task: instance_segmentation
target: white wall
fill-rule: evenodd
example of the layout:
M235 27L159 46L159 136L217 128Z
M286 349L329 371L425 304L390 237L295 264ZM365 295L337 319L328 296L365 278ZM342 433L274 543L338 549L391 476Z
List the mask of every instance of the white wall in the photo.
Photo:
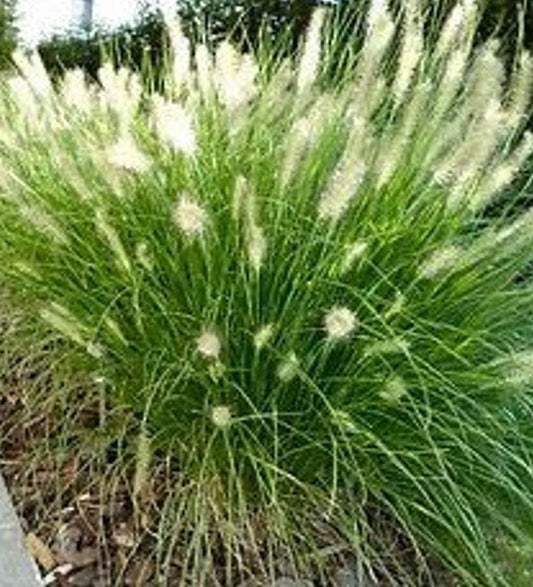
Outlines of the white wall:
M74 5L73 0L18 0L18 8L19 16L18 25L22 42L33 47L41 38L65 31L72 24L74 12ZM137 8L137 0L94 0L94 22L101 25L112 27L130 20L134 18Z

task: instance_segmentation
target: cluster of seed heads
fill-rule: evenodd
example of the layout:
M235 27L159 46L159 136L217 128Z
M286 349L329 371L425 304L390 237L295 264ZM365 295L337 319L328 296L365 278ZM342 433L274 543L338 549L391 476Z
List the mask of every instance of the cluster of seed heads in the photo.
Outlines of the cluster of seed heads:
M426 45L419 0L404 0L401 43L394 76L388 80L384 71L397 26L386 0L372 0L368 14L365 40L354 72L354 82L344 120L347 138L344 151L316 200L316 222L333 231L347 216L362 189L374 188L377 198L406 163L406 153L424 112L428 136L434 135L416 169L432 186L446 186L448 211L466 210L477 212L489 205L513 180L533 152L533 136L527 133L517 142L527 112L533 80L533 59L524 51L507 86L496 42L487 43L471 60L477 12L475 0L461 0L451 12L433 49ZM21 123L32 132L63 127L92 116L111 123L102 122L102 133L109 142L102 151L88 145L89 155L119 174L109 181L122 193L121 174L140 176L153 173L157 163L135 130L143 87L137 74L105 64L99 72L100 87L88 82L80 70L68 71L56 92L37 55L15 54L19 74L8 81L9 94ZM237 128L255 99L260 100L259 67L252 55L239 53L229 41L222 41L213 56L205 45L198 45L193 52L179 21L171 12L165 15L171 42L172 96L151 95L148 127L163 148L194 163L199 147L195 114L205 100L216 100L227 113L229 122ZM279 176L279 191L289 189L303 158L318 140L331 110L331 96L317 91L323 60L322 42L327 10L321 7L313 13L297 65L291 70L295 82L293 92L310 102L308 110L293 122L283 152ZM526 233L533 228L533 214L525 213L520 219L467 250L450 241L419 262L415 276L422 280L436 279L474 261L483 248L513 241L512 236ZM262 272L269 254L269 226L261 220L250 183L240 175L235 184L234 217L243 226L248 261L256 273ZM197 194L181 192L168 212L169 223L187 243L209 240L212 212ZM65 336L85 347L93 357L102 357L102 348L69 310L54 302L41 311L42 318ZM359 324L354 308L336 306L324 309L322 331L328 343L341 343L352 337ZM94 208L95 228L115 257L118 270L132 275L135 265L105 209ZM69 247L68 230L44 208L20 200L20 216L60 246ZM199 332L195 342L198 355L208 361L220 361L225 343L214 325ZM358 260L371 253L371 245L366 241L347 242L341 257L339 273L342 278ZM373 116L387 100L392 101L396 123L377 130ZM289 381L298 372L299 358L292 353L279 364L278 377ZM136 247L136 261L149 272L157 263L145 241ZM257 352L267 347L278 324L267 324L253 335ZM406 393L403 381L394 378L382 393L386 401L397 401ZM225 406L212 409L212 421L224 428L231 417ZM405 348L401 339L366 349L367 354ZM90 188L68 168L83 198L91 199ZM11 147L17 138L4 123L0 142ZM119 338L123 336L116 322L107 323ZM398 299L388 312L399 311L404 301ZM445 115L455 102L457 110L452 118ZM501 149L503 144L514 144L512 149Z

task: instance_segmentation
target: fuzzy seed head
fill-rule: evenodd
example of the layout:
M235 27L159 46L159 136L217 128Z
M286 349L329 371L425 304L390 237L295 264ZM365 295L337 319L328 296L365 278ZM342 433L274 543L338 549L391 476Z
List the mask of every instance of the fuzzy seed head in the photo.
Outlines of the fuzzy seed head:
M524 135L522 141L511 155L486 174L480 186L470 199L469 205L472 210L477 210L481 209L491 202L493 198L511 183L523 168L525 164L533 155L533 133L527 131Z
M465 72L468 61L468 53L462 49L456 49L451 55L447 63L438 93L438 99L437 110L442 111L446 109L455 97L461 85Z
M160 138L170 146L174 150L189 156L193 155L196 149L196 139L192 117L190 115L182 105L160 99L156 99L155 104L154 115L156 131Z
M97 343L91 342L87 345L86 349L88 354L94 358L99 359L103 358L104 354L104 350L102 346Z
M364 354L365 356L386 355L405 353L408 351L410 345L407 341L400 337L394 337L390 339L373 342L365 348Z
M475 117L485 109L487 104L495 101L500 102L503 84L505 79L505 69L501 59L498 58L497 53L499 49L499 43L495 41L491 41L483 48L477 57L471 69L467 86L467 93L468 97L465 103L465 109Z
M48 96L52 90L52 85L50 79L42 61L39 52L36 51L26 55L21 50L15 50L12 56L13 61L19 70L22 76L27 82L35 94L42 98Z
M246 54L242 56L241 61L239 75L239 81L244 95L246 95L246 101L252 98L256 91L255 84L255 80L259 72L259 68L254 58L251 54Z
M271 339L274 333L274 324L267 324L259 329L254 336L254 347L259 351L267 345Z
M152 271L154 266L154 262L153 255L147 242L140 242L136 247L136 256L138 263L148 271Z
M463 250L454 245L447 245L433 252L421 265L418 270L418 276L425 279L431 279L436 277L439 275L448 271L460 262L463 256Z
M65 307L53 301L50 305L40 311L40 317L51 326L65 336L81 346L86 346L84 341L86 329L74 315Z
M206 94L212 89L213 73L213 65L211 56L206 45L200 43L195 50L195 57L197 80L198 87L201 93Z
M318 97L306 115L296 120L292 125L289 131L287 139L287 143L281 175L281 185L284 187L289 183L305 154L316 142L322 130L324 120L331 115L335 105L330 95L324 94Z
M391 16L388 5L388 0L372 0L367 17L367 36L364 50L367 56L372 60L379 61L388 46L394 32L394 23Z
M422 56L424 47L423 33L420 27L410 19L406 25L398 67L393 86L393 92L397 106L401 103L405 95L411 84L414 74Z
M254 223L249 227L248 242L248 254L252 267L258 272L262 267L267 250L267 242L262 229Z
M493 254L493 250L509 252L516 248L519 249L523 246L524 241L528 242L533 228L533 210L529 209L528 211L521 214L512 223L508 224L497 230L489 229L480 237L470 251L471 255L476 259L476 254L484 256L488 254Z
M251 55L241 56L228 41L223 41L217 49L215 57L215 83L220 98L222 102L228 110L232 111L237 109L251 100L256 92L255 81L258 71L258 67Z
M300 362L298 358L294 352L291 352L286 359L282 361L278 367L277 371L277 375L280 380L284 383L288 383L296 377L298 373Z
M69 240L63 229L55 219L43 210L36 207L21 206L19 210L22 217L40 232L47 235L57 243L63 245L68 244Z
M108 148L107 155L109 162L114 166L129 172L142 173L146 172L150 168L150 163L147 157L139 148L131 135L121 136L115 144Z
M195 238L201 236L205 230L207 222L207 213L201 206L184 193L180 198L174 209L173 218L176 225L188 238Z
M318 205L318 214L320 219L332 222L337 222L345 213L356 194L358 189L364 178L366 171L366 164L362 161L353 162L350 157L341 161L333 173L324 193L321 196Z
M281 185L284 187L289 183L305 153L309 144L311 135L311 122L306 118L302 118L295 122L289 132L288 142L281 174Z
M345 307L333 307L326 315L324 321L324 326L328 339L332 341L344 339L348 338L353 333L357 325L356 315L349 309Z
M141 83L137 74L133 73L125 67L121 67L116 71L112 64L108 62L99 69L98 77L103 90L98 95L103 106L113 112L118 116L121 131L124 135L130 126L139 105L142 89Z
M115 259L117 264L120 269L127 273L131 273L131 263L122 243L119 235L115 229L110 223L103 210L100 209L95 211L95 224L98 231L106 240L115 255Z
M221 342L217 334L212 330L203 330L200 336L196 340L197 350L204 358L212 360L217 360L221 352Z
M457 2L449 14L442 29L436 48L436 55L439 57L445 56L458 40L461 32L461 28L465 20L465 10L462 2Z
M221 78L235 78L237 77L240 64L240 55L228 40L225 40L221 42L216 51L215 58L215 62L216 74Z
M472 124L463 142L451 155L448 161L444 163L443 168L437 173L442 175L443 171L456 180L456 184L450 195L448 202L451 209L463 203L464 195L468 193L467 187L485 167L489 163L499 144L504 130L504 114L499 102L495 100L490 100L487 105L479 120Z
M7 78L7 85L9 88L11 98L16 105L22 117L28 122L34 125L38 119L39 115L39 107L34 93L28 82L23 78L19 76Z
M90 111L94 101L94 97L89 86L86 81L84 72L79 68L77 68L66 72L63 81L61 92L63 99L68 107L86 113Z
M323 25L325 14L325 8L316 8L312 15L310 24L307 31L302 55L300 61L297 82L298 91L302 92L308 89L315 81L320 67L321 47L321 32Z
M491 196L500 192L504 188L512 182L517 172L517 170L515 166L509 163L501 164L491 172L488 177L488 180L485 185L485 192L482 198L475 197L475 200L482 199L483 203L491 199Z
M187 84L191 75L190 65L191 53L190 43L183 31L181 20L175 11L174 7L166 6L163 9L164 21L168 32L172 57L172 69L173 79L177 87L180 88Z
M341 266L341 274L345 273L351 269L355 261L363 257L369 246L367 242L363 241L357 241L352 243L345 246L345 251Z
M405 145L406 141L405 137L400 136L399 138L383 145L382 150L376 162L376 167L375 171L377 178L376 184L378 189L380 189L388 183L398 167L400 161L404 154Z
M399 376L395 376L386 383L383 389L378 395L386 402L390 404L397 404L408 393L406 385L403 379Z
M229 406L217 406L212 408L211 413L211 419L214 425L219 428L227 428L231 423L232 416Z
M149 482L150 474L150 464L152 456L151 443L148 433L144 430L142 430L138 438L136 460L136 466L133 484L133 493L134 497L141 496L145 490Z
M510 90L510 99L507 113L509 125L513 128L519 125L524 119L531 102L531 96L533 92L533 58L529 52L523 51L520 58L518 71L515 73Z
M388 0L372 0L368 10L367 19L367 24L370 29L375 28L379 24L382 19L388 17Z

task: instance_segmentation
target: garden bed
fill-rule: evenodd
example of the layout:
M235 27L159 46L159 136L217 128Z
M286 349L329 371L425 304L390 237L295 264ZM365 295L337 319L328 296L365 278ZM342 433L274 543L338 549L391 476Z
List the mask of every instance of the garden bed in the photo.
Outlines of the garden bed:
M75 429L78 434L91 436L99 418L98 405L81 407L74 418L64 421L58 411L33 413L24 401L22 373L7 377L0 390L0 468L5 477L27 538L27 546L37 562L48 586L107 587L114 585L133 587L179 584L181 551L176 552L173 561L162 571L157 562L157 523L169 478L178 474L170 468L160 468L154 475L141 505L132 498L131 468L120 464L117 447L104 447L101 453L66 448L59 462L55 451L49 449L63 436L67 439ZM362 584L357 580L357 558L340 542L331 541L324 549L324 558L330 560L322 574L301 579L282 574L284 563L278 564L281 573L272 581L249 578L238 584L244 587L268 587L273 584L282 587L303 587L327 584L334 587L409 585L409 577L420 573L421 581L417 586L430 585L429 579L423 579L422 567L408 542L387 521L376 518L382 538L390 547L390 569L377 570L375 581L368 577ZM439 587L455 585L452 575L434 561L427 564ZM236 587L215 576L205 583L210 586ZM404 568L398 567L398 561L403 561Z
M272 49L243 53L230 41L193 47L171 10L165 16L170 42L161 72L136 72L107 61L99 71L97 84L77 69L51 81L37 55L14 54L18 73L0 87L0 289L10 294L2 337L2 419L3 467L32 552L50 584L222 586L287 585L441 586L453 581L437 560L453 571L459 585L530 586L528 567L533 559L533 281L527 271L533 257L533 210L509 206L496 215L487 213L511 194L517 203L530 188L520 178L533 159L533 134L525 132L533 82L533 57L522 51L509 73L496 40L477 45L478 8L473 0L458 1L439 34L415 0L404 0L399 14L385 0L373 0L360 24L360 51L345 51L337 63L339 29L325 6L314 12L300 51L287 60Z

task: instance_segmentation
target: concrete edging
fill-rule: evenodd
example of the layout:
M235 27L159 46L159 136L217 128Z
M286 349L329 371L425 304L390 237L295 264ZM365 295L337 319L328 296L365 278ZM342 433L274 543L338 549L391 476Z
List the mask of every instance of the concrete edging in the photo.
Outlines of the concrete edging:
M43 583L36 564L31 558L24 545L24 535L3 479L0 473L0 587L42 587Z

